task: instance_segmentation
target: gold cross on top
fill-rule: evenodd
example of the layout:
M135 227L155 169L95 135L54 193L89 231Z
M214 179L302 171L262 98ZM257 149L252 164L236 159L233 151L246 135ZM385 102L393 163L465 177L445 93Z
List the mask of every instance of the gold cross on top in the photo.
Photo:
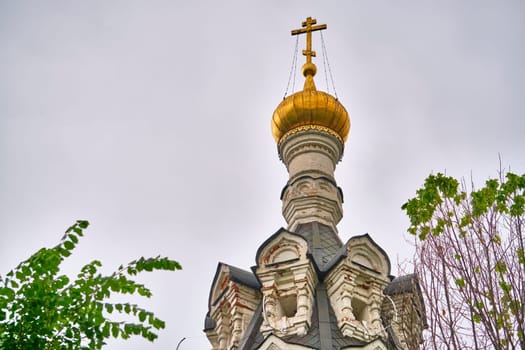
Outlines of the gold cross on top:
M307 57L307 63L311 63L312 59L311 58L316 56L316 52L312 50L312 40L311 33L314 31L322 30L327 28L327 25L325 24L314 26L317 22L316 19L312 19L311 17L307 17L306 21L302 22L302 27L304 28L293 30L291 31L291 35L297 35L301 34L306 33L306 50L302 51L303 55Z

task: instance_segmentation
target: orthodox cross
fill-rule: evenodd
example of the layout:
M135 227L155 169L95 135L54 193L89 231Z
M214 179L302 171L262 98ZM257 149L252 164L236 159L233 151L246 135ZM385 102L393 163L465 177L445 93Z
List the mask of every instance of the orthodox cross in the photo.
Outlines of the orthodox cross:
M312 50L312 43L311 32L321 30L328 28L326 24L314 26L317 22L316 19L312 19L311 17L307 17L306 21L302 22L302 27L304 28L293 30L291 31L291 35L297 35L301 34L306 33L306 50L302 51L303 55L307 57L307 63L311 63L312 59L311 58L316 56L316 52Z

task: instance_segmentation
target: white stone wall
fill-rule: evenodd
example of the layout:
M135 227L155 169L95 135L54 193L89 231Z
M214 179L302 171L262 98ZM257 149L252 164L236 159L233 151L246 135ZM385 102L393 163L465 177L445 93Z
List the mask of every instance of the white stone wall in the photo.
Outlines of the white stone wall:
M388 260L383 254L367 236L351 240L347 245L347 257L341 261L333 268L325 279L329 298L337 319L338 325L344 336L352 337L366 341L380 337L385 339L386 335L382 325L381 314L381 304L383 297L383 291L389 281L388 275L389 265Z
M215 329L206 331L207 336L212 346L212 350L231 350L237 348L248 325L261 298L259 291L230 280L229 267L223 264L212 290L210 314L215 323Z
M313 265L307 257L307 243L302 237L283 232L265 246L258 257L256 273L262 284L263 304L263 316L264 320L260 330L265 337L271 334L282 336L294 334L301 335L306 335L311 325L311 318L313 310L314 290L317 280L316 274Z

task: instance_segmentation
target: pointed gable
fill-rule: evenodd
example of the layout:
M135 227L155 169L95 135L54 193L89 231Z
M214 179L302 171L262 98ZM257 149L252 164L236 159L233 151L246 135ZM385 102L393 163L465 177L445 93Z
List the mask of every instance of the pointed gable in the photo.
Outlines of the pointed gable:
M209 301L208 303L209 307L219 302L221 295L225 293L230 286L230 282L244 286L256 290L260 289L260 284L253 273L221 262L219 262L215 274L209 296Z
M391 264L386 252L367 234L353 237L347 242L347 255L349 260L354 263L371 270L379 273L382 275L386 276L390 275Z
M308 245L306 240L298 234L292 233L282 228L266 240L258 249L256 256L257 267L266 266L271 266L276 264L289 263L295 260L305 259L308 251Z

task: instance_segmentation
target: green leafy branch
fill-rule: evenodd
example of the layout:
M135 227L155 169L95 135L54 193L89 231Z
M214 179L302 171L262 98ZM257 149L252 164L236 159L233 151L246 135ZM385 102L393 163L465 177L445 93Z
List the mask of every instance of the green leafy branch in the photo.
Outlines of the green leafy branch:
M466 323L471 322L476 347L480 344L491 344L494 348L499 349L520 345L525 348L525 321L523 312L524 304L522 297L525 292L525 255L523 234L525 214L525 174L502 173L498 179L489 179L481 189L469 191L454 178L439 173L427 177L422 187L416 191L416 196L402 205L410 220L408 232L418 237L420 243L417 247L423 283L428 282L428 288L435 288L428 293L434 297L443 296L445 301L440 303L443 309L435 310L434 316L448 324L445 328L442 323L438 329L449 329L449 333L459 345L461 336L456 335L458 329L465 329L463 324L459 327L459 321L463 316ZM476 343L487 338L489 343Z
M3 280L0 276L0 349L100 349L104 344L104 340L110 337L127 339L134 335L153 341L158 337L155 331L165 328L165 323L149 311L130 303L113 303L108 300L113 294L136 294L149 298L153 294L145 285L136 282L130 278L142 272L149 272L157 270L172 271L182 269L179 263L166 257L140 258L118 268L115 272L105 277L97 271L101 266L100 261L94 260L82 267L75 280L71 282L68 276L59 274L61 262L70 256L89 225L87 221L80 220L67 229L59 244L52 248L42 248L7 274ZM134 318L135 322L121 321L113 321L108 317L116 311Z

